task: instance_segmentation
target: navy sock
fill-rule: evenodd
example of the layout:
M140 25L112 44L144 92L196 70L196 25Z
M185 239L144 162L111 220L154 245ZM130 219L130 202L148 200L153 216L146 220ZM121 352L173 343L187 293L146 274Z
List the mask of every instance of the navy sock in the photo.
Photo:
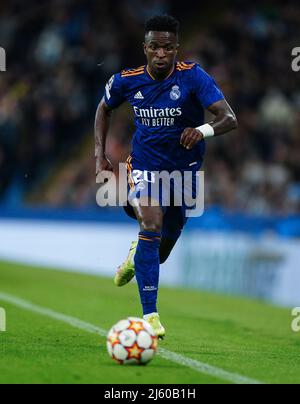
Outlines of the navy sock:
M143 231L139 233L139 240L135 256L135 271L144 315L149 314L153 312L157 312L157 302L159 278L159 272L160 262L159 251L161 239L161 234L152 232Z

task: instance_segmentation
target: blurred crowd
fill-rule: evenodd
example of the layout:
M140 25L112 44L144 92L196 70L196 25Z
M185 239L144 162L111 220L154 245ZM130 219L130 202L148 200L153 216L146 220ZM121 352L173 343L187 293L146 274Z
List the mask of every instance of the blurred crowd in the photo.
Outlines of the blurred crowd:
M90 1L76 0L46 1L28 0L25 8L22 0L12 0L0 4L0 46L7 50L7 72L0 74L0 204L39 203L55 206L87 207L95 205L95 180L93 130L94 115L106 82L112 74L126 67L139 66L145 62L142 47L144 21L150 16L161 13L171 13L181 21L181 46L180 59L197 61L215 77L238 116L239 130L229 135L209 141L205 166L206 178L206 197L208 205L220 205L230 210L264 215L300 213L300 73L292 71L292 49L300 45L300 6L298 0L264 2L245 0L219 1L218 5L174 0L112 0ZM125 104L115 115L107 146L107 153L114 164L125 160L130 152L130 145L133 129L132 115Z

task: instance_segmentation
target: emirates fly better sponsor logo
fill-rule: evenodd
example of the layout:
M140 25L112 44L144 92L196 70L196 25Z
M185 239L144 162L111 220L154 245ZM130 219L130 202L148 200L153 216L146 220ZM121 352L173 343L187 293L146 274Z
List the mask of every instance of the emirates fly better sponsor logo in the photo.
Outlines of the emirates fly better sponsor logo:
M175 125L175 118L182 115L182 110L180 107L176 108L166 108L158 109L150 107L150 108L141 109L135 106L134 107L134 112L136 117L139 118L142 125L150 127L167 126L171 126Z

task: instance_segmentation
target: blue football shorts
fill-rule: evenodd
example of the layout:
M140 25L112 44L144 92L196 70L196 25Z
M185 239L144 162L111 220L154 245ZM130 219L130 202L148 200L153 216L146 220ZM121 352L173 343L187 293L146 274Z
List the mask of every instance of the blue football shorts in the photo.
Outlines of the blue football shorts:
M201 163L196 163L192 164L189 170L160 171L149 171L143 168L142 164L129 157L127 163L128 197L127 206L124 207L125 212L131 217L135 219L134 206L138 203L148 206L160 206L164 215L162 237L168 239L177 240L188 220L189 212L195 210L196 200L203 191L201 187L201 177L199 174Z

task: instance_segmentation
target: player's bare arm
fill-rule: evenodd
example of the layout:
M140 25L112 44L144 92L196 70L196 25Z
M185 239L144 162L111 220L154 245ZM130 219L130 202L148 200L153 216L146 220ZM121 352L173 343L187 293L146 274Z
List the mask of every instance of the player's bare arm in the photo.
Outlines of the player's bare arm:
M96 169L96 176L103 171L114 171L111 163L105 154L105 149L107 134L109 130L112 112L112 110L108 107L103 99L102 99L97 109L95 121L95 147Z
M236 117L232 109L226 100L222 100L213 104L206 109L216 116L215 120L209 124L213 128L214 136L217 136L225 134L232 130L236 129L238 125ZM181 138L181 142L182 146L189 150L193 148L199 141L203 140L205 136L199 129L195 128L186 128L183 133Z

